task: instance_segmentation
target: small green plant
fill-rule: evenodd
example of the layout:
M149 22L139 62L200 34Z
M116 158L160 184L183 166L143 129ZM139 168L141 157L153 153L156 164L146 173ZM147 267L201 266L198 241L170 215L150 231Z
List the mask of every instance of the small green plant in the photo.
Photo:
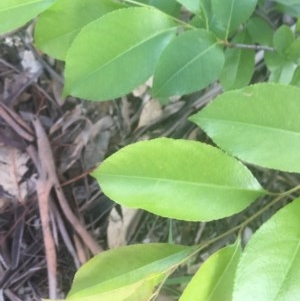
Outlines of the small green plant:
M96 101L113 99L130 92L153 75L152 95L165 103L170 96L187 94L203 89L218 79L226 92L189 119L205 131L219 148L199 142L162 138L141 142L125 147L107 159L92 174L98 181L105 194L115 201L126 206L144 209L161 216L190 221L210 221L230 216L242 211L262 195L272 199L258 212L229 232L241 232L248 223L273 205L289 199L288 203L260 227L243 250L239 239L233 244L219 250L206 261L192 279L179 301L210 300L254 301L298 300L300 295L299 281L300 277L299 249L300 243L300 199L293 196L300 190L298 185L289 191L276 193L265 190L244 163L286 172L300 173L300 121L298 112L300 108L300 89L282 84L299 85L300 43L297 34L299 23L292 29L286 25L275 26L268 18L267 9L285 13L294 18L300 14L299 1L217 0L146 0L140 1L84 0L2 0L0 4L0 31L4 32L15 29L38 15L35 27L35 42L38 48L53 57L65 61L65 77L64 96L71 95ZM192 247L161 243L128 246L101 253L80 268L75 277L73 285L66 299L83 301L106 300L120 301L149 300L155 298L160 286L177 267L221 236L205 243ZM264 52L270 82L248 86L254 73L256 51ZM181 18L183 7L190 12L188 20Z

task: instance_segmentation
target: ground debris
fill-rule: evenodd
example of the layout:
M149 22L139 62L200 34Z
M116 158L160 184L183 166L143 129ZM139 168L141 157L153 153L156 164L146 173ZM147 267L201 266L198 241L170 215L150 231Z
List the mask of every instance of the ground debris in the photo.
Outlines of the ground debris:
M63 298L69 289L76 269L94 254L102 250L106 245L105 231L107 210L113 207L106 204L101 207L99 188L88 174L106 155L114 128L114 121L110 115L89 116L81 101L73 98L62 102L57 93L56 78L51 77L45 70L32 68L27 70L22 69L21 53L13 53L19 57L12 61L0 58L0 231L0 300L38 300L42 297ZM103 219L96 220L87 217L88 208L97 202L98 212L104 212ZM23 44L19 51L27 53L26 68L37 62L32 51ZM79 187L84 187L86 193L78 200L73 193ZM92 161L90 153L97 152ZM52 243L50 249L49 238ZM51 66L55 72L55 66Z

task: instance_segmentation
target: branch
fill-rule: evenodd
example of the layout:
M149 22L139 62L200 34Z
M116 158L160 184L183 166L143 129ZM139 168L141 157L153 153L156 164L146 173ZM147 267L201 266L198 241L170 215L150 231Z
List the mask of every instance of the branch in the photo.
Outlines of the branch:
M263 45L249 44L241 44L237 43L235 44L227 42L223 42L223 43L226 47L233 48L237 48L250 50L261 51L265 51L274 52L275 50L275 48L268 46Z

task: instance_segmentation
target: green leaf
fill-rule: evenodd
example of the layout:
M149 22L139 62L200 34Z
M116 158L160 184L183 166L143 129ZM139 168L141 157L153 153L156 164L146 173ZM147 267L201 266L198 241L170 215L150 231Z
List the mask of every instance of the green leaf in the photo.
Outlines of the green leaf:
M200 13L195 16L192 20L190 24L200 28L204 28L208 31L214 33L217 37L222 39L224 36L226 31L224 27L220 21L216 16L212 9L212 5L211 0L200 0Z
M166 244L156 244L152 244L134 245L122 247L100 253L85 264L79 269L75 276L71 290L67 296L67 300L94 301L98 300L105 301L114 301L129 300L133 301L148 300L153 293L155 286L159 283L194 252L195 248L176 245Z
M299 65L300 63L300 38L296 38L285 51L285 56L286 54L287 58Z
M92 290L88 291L81 295L74 297L67 297L66 301L67 300L78 301L100 301L98 300L105 301L132 301L149 300L152 296L156 285L162 281L158 279L160 275L154 273L147 278L139 280L132 284L125 285L119 288L114 288L109 291L105 292L101 292L97 293L96 291Z
M268 52L266 53L265 54L265 62L270 72L269 81L270 82L274 82L278 83L287 84L291 83L296 67L297 67L295 63L291 61L286 57L282 55L275 52Z
M246 28L251 37L252 41L252 43L257 43L263 45L267 45L271 46L272 45L273 31L270 25L263 19L259 17L253 17L249 19L247 23Z
M283 25L279 28L278 28L274 34L273 41L274 46L276 50L279 54L284 54L285 50L291 45L294 40L295 40L293 31L287 25Z
M297 67L294 73L293 80L292 78L291 84L297 86L299 89L300 87L300 67Z
M79 97L91 100L106 100L118 97L128 93L138 86L146 81L153 73L159 57L162 51L174 36L176 28L173 20L166 15L155 9L142 7L144 8L129 8L118 10L108 14L84 27L76 37L69 50L66 59L64 96L69 94Z
M279 4L275 6L276 10L284 14L286 14L292 17L298 18L300 15L300 5L298 0L296 3L292 5L292 4L287 5L281 4ZM275 1L278 2L280 1Z
M278 212L269 220L252 236L244 251L238 266L233 295L233 301L255 301L259 300L268 301L294 301L299 300L300 292L299 280L300 276L300 199L298 199L286 206Z
M207 221L229 216L241 211L249 205L260 195L265 193L247 168L238 161L214 147L199 142L162 138L148 141L144 141L125 147L104 161L91 175L96 178L105 194L113 200L125 206L144 209L161 216L192 221Z
M180 5L174 0L163 0L165 1L157 0L149 0L149 4L157 8L163 12L170 15L175 17L179 17L180 13Z
M198 14L200 11L201 0L177 0L177 2L179 2L181 4L190 11L194 13L194 14Z
M298 18L296 23L295 32L298 34L300 30L300 19Z
M279 11L290 15L294 17L298 17L300 13L300 2L297 0L276 0L274 1L280 4L275 7L279 10Z
M224 57L222 49L218 44L214 35L204 30L192 30L185 32L171 42L164 50L159 60L158 65L154 74L153 87L152 93L154 97L166 97L174 95L182 95L197 91L204 88L217 79L222 69L224 61Z
M254 50L245 49L237 48L228 48L225 52L225 63L220 77L220 81L222 85L225 90L241 88L249 84L253 74L255 67L255 54ZM244 31L239 34L232 40L232 44L238 43L247 44L251 40L247 32Z
M61 0L56 2L53 6L39 16L35 29L35 42L38 48L53 57L62 60L64 60L68 50L75 37L84 26L106 14L116 9L123 8L124 6L110 0Z
M49 8L56 0L0 0L0 33L8 32L18 28L19 27L25 25L29 21L34 18L40 13L45 10Z
M300 90L294 87L277 84L257 84L240 90L227 92L221 95L211 104L198 113L192 116L191 120L204 129L216 144L231 154L246 162L269 168L292 172L300 172L300 119L298 113L300 109Z
M195 275L184 291L179 301L189 301L193 300L202 301L210 301L231 300L232 296L235 273L241 254L241 249L240 242L238 241L233 245L231 245L219 250L206 260Z
M216 0L212 0L212 7L217 19L221 21L226 30L224 38L227 39L229 35L232 31L237 29L239 25L246 21L251 16L254 11L257 4L257 0L222 0L224 1Z
M137 2L152 6L160 10L165 13L175 17L178 18L179 18L180 14L180 9L181 7L179 3L175 0L163 0L165 1L157 0L138 0Z

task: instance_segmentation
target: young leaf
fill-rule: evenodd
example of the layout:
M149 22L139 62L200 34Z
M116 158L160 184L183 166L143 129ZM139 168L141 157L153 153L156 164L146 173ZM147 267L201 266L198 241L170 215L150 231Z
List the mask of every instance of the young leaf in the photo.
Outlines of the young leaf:
M34 18L40 13L45 10L49 8L56 0L34 0L36 1L30 0L0 0L0 34L16 29L19 27L25 25L29 21Z
M189 301L193 300L202 301L210 301L231 300L232 296L235 273L241 254L241 249L240 242L238 241L233 245L231 245L219 250L210 257L200 268L184 291L179 301Z
M83 27L94 20L99 18L107 13L126 6L124 6L110 0L59 0L51 7L40 15L35 27L35 43L41 50L53 57L64 61L68 49L76 36Z
M299 281L300 277L300 200L299 198L274 215L252 236L243 253L237 269L233 297L233 301L255 301L259 300L268 301L280 300L289 301L295 301L299 299L300 293Z
M254 11L258 0L222 0L224 1L216 0L212 0L212 7L217 19L221 21L223 25L226 29L226 33L225 34L224 39L227 39L229 35L232 31L237 29L239 25L246 21L250 17Z
M71 95L92 100L106 100L118 97L130 92L139 85L146 81L153 73L159 57L162 51L165 47L175 35L175 23L171 18L155 9L143 7L141 8L129 8L118 10L108 14L84 27L76 37L69 50L66 59L64 96L71 94Z
M255 67L255 53L253 50L237 48L228 48L225 52L225 63L220 77L220 81L222 85L225 90L241 88L249 84L253 74ZM232 44L239 43L249 43L251 40L247 32L243 31L234 38L231 42Z
M257 84L240 90L227 92L220 96L211 104L198 113L191 117L191 120L203 128L216 144L231 154L246 162L269 168L292 172L300 172L300 119L298 114L300 107L300 90L294 87L277 84Z
M67 300L96 301L96 300L107 301L114 301L129 300L133 301L148 300L153 293L155 286L159 283L194 252L195 248L176 245L166 244L146 244L142 245L133 245L107 251L97 255L81 267L76 274L73 283L71 290L67 296Z
M104 161L91 175L96 178L105 194L113 200L128 207L141 208L162 216L184 220L195 221L207 221L229 216L241 211L249 205L259 196L265 193L247 168L239 162L216 148L199 142L161 138L148 141L144 141L125 147Z
M182 95L197 91L205 87L217 79L222 69L224 61L224 55L221 47L217 45L217 41L214 35L204 30L191 30L184 33L174 40L166 47L161 56L154 74L153 89L152 93L154 97L168 97L174 95Z

